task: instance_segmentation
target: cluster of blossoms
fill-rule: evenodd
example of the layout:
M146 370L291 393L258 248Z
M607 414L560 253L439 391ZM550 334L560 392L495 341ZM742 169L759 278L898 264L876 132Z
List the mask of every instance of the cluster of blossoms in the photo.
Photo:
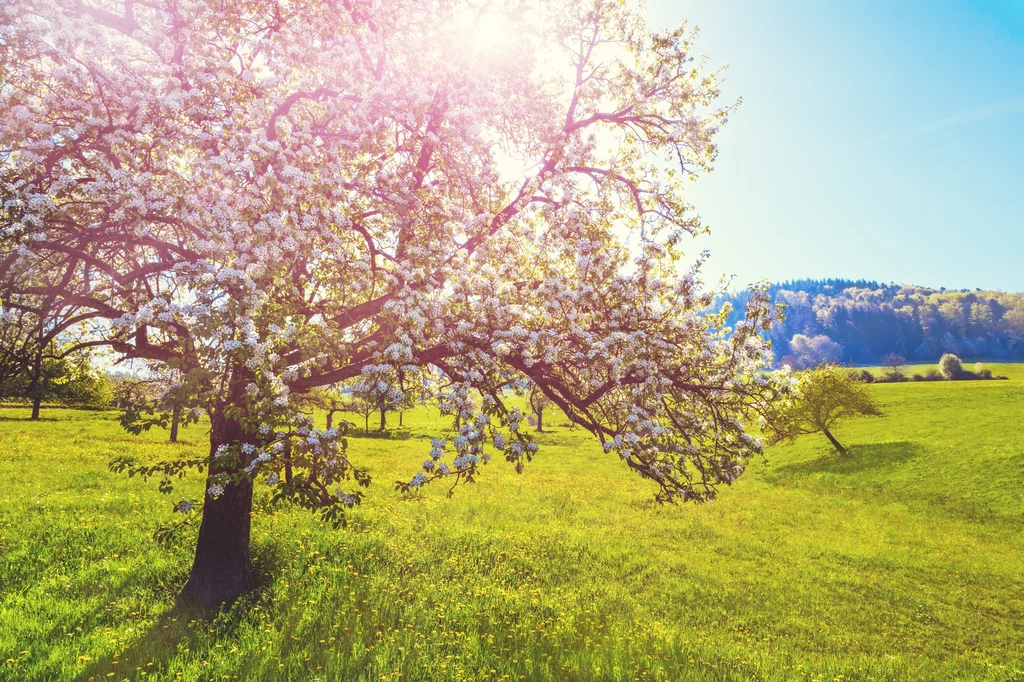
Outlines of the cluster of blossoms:
M436 437L431 440L430 458L423 462L421 472L417 472L408 483L398 482L397 489L404 490L419 488L433 480L454 476L456 484L462 481L473 482L480 466L491 461L491 454L485 450L489 446L503 454L506 460L514 464L517 473L522 473L525 462L538 452L538 445L520 429L526 417L518 408L502 411L493 396L484 396L484 410L475 410L468 385L458 385L452 391L439 395L442 413L455 412L459 426L451 440ZM442 461L450 447L452 456L450 463ZM496 424L491 415L499 416Z
M396 410L406 401L407 395L401 388L400 373L401 369L389 364L368 364L363 366L358 380L352 388L352 395L373 409L386 412ZM418 368L410 367L410 373L414 375Z
M268 424L261 423L249 437L254 440L221 444L214 453L214 471L210 477L207 492L211 499L216 499L225 493L225 486L242 476L253 479L262 471L267 472L264 481L270 486L282 485L282 472L287 472L285 490L281 489L280 494L302 497L317 493L321 494L330 487L353 477L357 471L348 460L343 428L318 429L314 427L312 417L300 414L291 417L283 429L275 430ZM336 486L330 498L347 507L353 507L361 498L359 494L347 492ZM303 475L297 479L287 470L291 466L303 466Z

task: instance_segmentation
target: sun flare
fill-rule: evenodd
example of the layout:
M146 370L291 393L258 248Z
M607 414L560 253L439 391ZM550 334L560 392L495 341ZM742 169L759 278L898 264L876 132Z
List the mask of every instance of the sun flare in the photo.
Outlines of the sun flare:
M514 44L517 32L515 26L502 15L494 12L487 12L479 17L470 30L470 44L474 52L481 53L504 53Z

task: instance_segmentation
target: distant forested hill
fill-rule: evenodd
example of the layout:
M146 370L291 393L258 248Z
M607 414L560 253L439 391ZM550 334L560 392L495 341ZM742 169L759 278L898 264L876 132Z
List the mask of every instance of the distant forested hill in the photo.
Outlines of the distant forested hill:
M777 359L810 347L829 348L837 360L856 363L877 363L887 353L897 353L910 360L934 360L948 351L969 360L1024 359L1024 294L995 291L958 291L865 281L864 280L801 280L772 285L770 290L774 300L787 306L785 320L769 333ZM747 293L727 297L736 307L731 322L738 321Z

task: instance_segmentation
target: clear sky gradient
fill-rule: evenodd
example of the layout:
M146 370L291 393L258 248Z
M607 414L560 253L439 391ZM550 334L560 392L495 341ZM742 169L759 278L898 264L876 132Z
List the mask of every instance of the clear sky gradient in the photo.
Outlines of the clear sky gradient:
M713 234L696 240L692 251L711 250L706 276L734 275L736 288L760 279L848 277L938 287L1024 291L1024 0L977 2L951 0L834 2L741 0L649 1L649 17L656 26L676 25L683 17L701 28L697 47L714 65L729 63L723 98L744 100L720 138L720 154L715 171L695 184L691 197Z

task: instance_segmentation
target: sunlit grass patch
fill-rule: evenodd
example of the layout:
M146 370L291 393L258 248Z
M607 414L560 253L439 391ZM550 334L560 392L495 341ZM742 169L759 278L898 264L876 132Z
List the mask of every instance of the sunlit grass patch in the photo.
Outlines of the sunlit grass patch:
M457 490L451 499L439 488L402 498L391 483L416 471L441 420L426 409L404 415L408 439L353 438L353 456L371 467L377 482L346 530L334 531L299 510L270 506L267 494L258 497L254 541L260 587L212 622L174 608L174 597L187 575L193 536L186 533L165 549L152 541L152 531L169 516L171 501L149 485L107 472L106 463L121 453L156 459L184 449L206 450L203 426L186 428L178 445L164 443L165 433L125 436L112 413L49 410L54 421L30 423L18 408L0 411L0 630L0 679L293 680L787 680L1022 679L1024 667L1024 522L1023 383L1015 365L1004 370L1012 381L891 384L872 387L887 415L851 422L841 430L851 456L842 459L815 435L772 450L711 507L662 507L650 502L651 489L581 433L555 424L535 462L520 476L500 461L489 464L479 484Z

